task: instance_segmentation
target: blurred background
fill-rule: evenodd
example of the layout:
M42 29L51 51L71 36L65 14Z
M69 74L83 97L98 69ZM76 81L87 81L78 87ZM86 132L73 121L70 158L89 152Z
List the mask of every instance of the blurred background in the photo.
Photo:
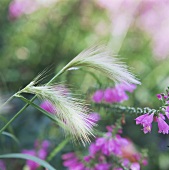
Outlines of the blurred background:
M162 93L169 84L169 17L169 0L164 0L160 1L154 0L137 1L133 0L66 0L0 0L0 92L2 100L5 99L29 83L35 76L46 68L50 68L46 82L66 64L79 53L83 50L95 44L107 44L113 52L127 64L132 72L137 75L142 83L130 97L130 100L124 103L124 105L157 108L160 104L156 97L156 93ZM0 142L0 153L20 152L24 148L32 148L35 139L50 139L54 146L64 139L64 136L57 138L57 134L61 134L60 129L54 129L48 125L52 123L46 118L31 107L29 107L7 130L16 135L21 144L17 144L9 138L3 136ZM169 142L168 135L158 135L156 126L151 134L144 135L140 128L135 125L134 118L127 117L126 124L124 128L124 134L133 140L138 147L149 149L149 164L147 169L158 169L165 170L169 169L169 163L166 161L169 157ZM58 80L72 86L82 94L86 94L90 89L105 88L114 85L110 81L98 76L102 85L98 85L96 80L83 69L78 71L72 71L62 76ZM25 104L15 98L7 108L1 111L0 127ZM59 169L63 169L60 159L61 153L51 162ZM13 165L22 167L23 163L15 160ZM69 151L71 147L67 146L64 152ZM102 124L108 124L108 122Z

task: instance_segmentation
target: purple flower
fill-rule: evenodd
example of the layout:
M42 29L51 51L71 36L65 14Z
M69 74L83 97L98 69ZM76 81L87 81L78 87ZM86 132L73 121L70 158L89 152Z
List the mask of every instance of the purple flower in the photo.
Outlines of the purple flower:
M64 161L63 164L65 167L69 167L76 166L78 163L78 158L76 157L74 157L70 159Z
M22 0L14 0L10 3L9 10L9 14L11 18L11 19L20 17L21 16L24 14L29 14L35 11L36 9L37 11L38 5L36 1L28 0L30 1Z
M107 88L104 92L104 100L109 103L112 103L114 100L114 93L112 89L111 88Z
M99 146L100 147L104 145L106 141L106 138L102 137L101 138L97 138L96 141L96 146Z
M87 162L91 162L89 161L93 158L89 155L88 156L84 156L84 161Z
M128 167L130 163L131 162L127 159L123 159L122 164L124 167Z
M89 152L91 156L93 156L100 150L100 146L97 146L97 144L93 143L92 142L89 148Z
M142 160L142 165L147 166L148 165L148 161L145 159Z
M84 170L84 166L83 163L78 163L73 166L68 168L70 169L68 170Z
M142 122L144 119L145 118L148 116L148 112L147 114L142 115L136 118L135 121L136 119L136 124L139 125L137 124L142 124Z
M164 121L162 116L160 115L161 116L157 117L157 119L159 131L158 130L159 133L168 134L169 128L168 124Z
M99 121L100 119L100 115L97 113L94 112L88 115L90 116L88 118L91 122L95 123Z
M70 152L62 155L62 159L65 160L75 157L75 153L74 152Z
M156 95L159 100L162 100L162 95L160 94L158 94Z
M40 165L35 162L31 160L28 160L27 159L26 164L29 168L29 170L36 170L39 166ZM34 150L23 150L22 153L27 154L32 156L36 156L36 151Z
M101 164L97 164L95 165L95 169L93 170L109 170L109 169L111 166L111 164L105 163L99 163Z
M92 100L96 103L100 103L102 100L104 95L104 91L102 90L97 90L94 94L92 98Z
M39 141L35 141L35 149L29 150L24 149L22 152L22 153L30 155L39 157L41 159L45 160L47 155L47 150L49 146L49 142L46 140L44 141L43 141L41 145L37 142ZM36 170L39 166L40 165L35 162L31 160L27 160L26 162L27 168L28 166L30 170Z
M149 115L150 114L145 114L140 116L135 119L136 120L136 124L142 124L143 126L143 130L145 134L152 131L151 130L152 125L151 125L153 121L154 113L151 114Z
M48 140L44 140L41 145L43 149L46 149L44 150L48 149L49 145L50 147L50 142Z
M42 150L41 148L38 152L38 156L41 160L42 158L44 161L47 156L47 151L42 148Z
M94 94L92 98L94 102L99 103L104 99L105 102L110 103L120 103L126 100L128 100L128 94L127 96L126 91L131 92L129 93L133 92L136 87L134 84L126 84L122 83L124 84L119 84L117 85L113 88L108 88L103 91L104 90L97 90Z
M112 103L120 103L126 100L128 100L128 97L125 91L121 86L122 85L117 85L113 88L107 88L104 93L104 98L105 102Z
M0 160L0 170L6 170L6 167L4 161Z
M84 164L81 162L79 160L75 153L71 152L69 153L65 153L67 154L62 155L62 159L64 160L63 164L66 168L67 166L69 170L84 170Z
M131 93L135 90L137 86L134 84L125 84L123 83L118 85L119 88L125 90L123 91L127 91Z
M130 169L133 170L140 170L140 164L136 162L135 162L131 164Z
M49 101L45 100L46 101L43 101L40 105L41 108L48 112L53 114L56 113L56 110L54 105Z

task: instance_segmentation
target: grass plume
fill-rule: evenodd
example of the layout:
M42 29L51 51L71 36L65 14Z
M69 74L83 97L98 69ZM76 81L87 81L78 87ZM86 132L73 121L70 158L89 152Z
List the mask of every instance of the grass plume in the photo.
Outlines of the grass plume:
M90 110L84 102L83 100L74 97L73 98L71 93L67 90L65 90L64 86L58 85L50 85L34 86L34 83L37 83L36 82L32 82L27 86L20 91L26 93L36 94L38 98L42 100L46 100L50 101L53 105L55 110L55 114L59 119L62 123L62 127L64 128L65 132L67 132L73 135L74 139L81 140L81 141L84 145L86 142L90 142L90 140L89 136L93 135L93 126L95 126L94 120L91 120L91 119L88 114Z
M96 46L92 47L83 51L67 64L66 68L69 69L79 67L85 66L83 67L89 67L95 69L99 71L105 76L109 78L117 83L123 83L140 84L140 82L136 79L134 75L128 71L128 68L126 64L120 61L117 57L113 56L109 48L105 46Z

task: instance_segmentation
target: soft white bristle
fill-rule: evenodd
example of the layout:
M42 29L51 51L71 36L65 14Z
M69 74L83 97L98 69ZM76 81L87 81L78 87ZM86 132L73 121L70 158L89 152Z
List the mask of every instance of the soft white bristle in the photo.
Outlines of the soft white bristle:
M128 67L116 57L112 55L109 49L105 46L95 46L83 51L71 61L68 65L69 69L72 67L84 66L93 68L99 71L107 77L118 83L126 83L137 84L141 84L135 77L133 74L128 71Z
M64 128L65 132L72 134L74 138L78 140L80 139L84 145L86 142L90 142L90 140L89 136L93 135L92 132L93 132L93 128L96 124L90 119L88 114L90 111L88 107L84 104L84 101L70 96L72 96L69 91L64 88L60 85L55 85L47 86L49 85L43 86L36 86L38 87L28 85L26 88L21 91L23 92L35 94L36 94L38 98L50 101L53 105L55 109L56 115L61 121L62 123L62 127Z

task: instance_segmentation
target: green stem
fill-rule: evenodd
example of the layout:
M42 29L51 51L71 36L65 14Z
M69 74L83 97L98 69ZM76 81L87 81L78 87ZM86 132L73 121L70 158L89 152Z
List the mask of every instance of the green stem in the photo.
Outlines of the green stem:
M69 142L70 139L68 138L66 139L62 142L59 144L60 145L56 147L50 154L47 159L47 161L51 161L56 154L61 150L63 149L65 145Z
M0 135L14 120L29 106L29 104L28 104L27 104L13 116L3 127L0 131Z
M33 103L34 102L27 99L22 96L18 95L17 97L21 99L22 100L35 108L40 111L53 121L55 122L58 121L59 123L59 120L55 117L57 116L54 116L43 109L41 108L37 105Z

